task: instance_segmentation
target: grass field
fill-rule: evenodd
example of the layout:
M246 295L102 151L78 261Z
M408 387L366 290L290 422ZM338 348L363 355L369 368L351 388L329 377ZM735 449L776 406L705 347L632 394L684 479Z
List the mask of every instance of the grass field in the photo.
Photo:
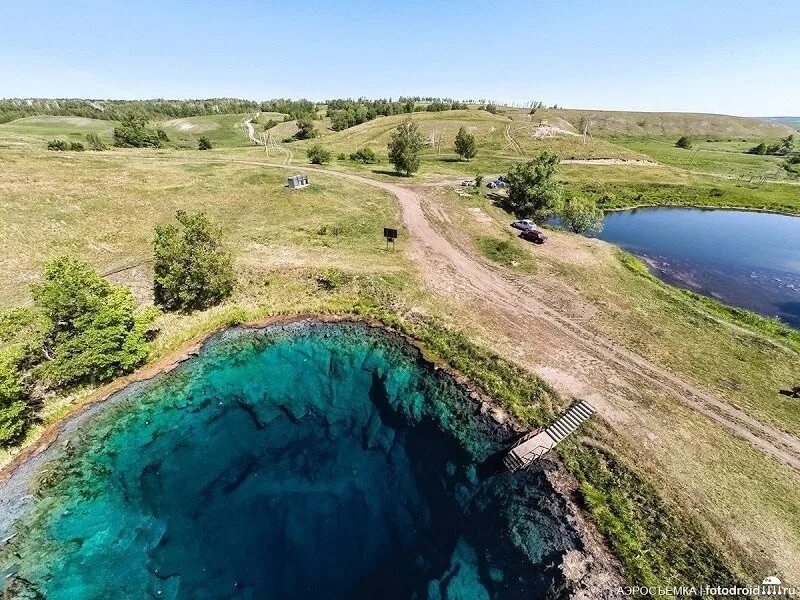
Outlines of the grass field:
M118 124L113 121L101 120L78 117L48 116L34 116L15 120L4 124L0 124L0 148L7 147L37 146L45 147L47 142L56 139L60 139L85 143L86 134L92 133L96 134L107 143L111 143L113 134L113 128Z
M87 261L101 271L112 271L149 260L154 225L171 220L176 210L203 210L223 226L227 238L234 247L242 268L263 272L281 266L357 265L357 269L390 268L392 260L382 249L382 226L398 223L397 211L389 195L324 176L315 176L311 188L291 192L285 185L285 173L279 170L216 164L196 165L136 159L144 153L128 150L66 156L45 151L2 155L0 173L0 278L5 282L0 293L0 306L13 306L27 299L27 285L36 280L45 261L64 253ZM340 235L332 235L333 227L340 227Z
M725 175L730 177L756 180L763 177L769 180L787 180L789 173L781 166L784 161L782 157L747 154L746 150L753 147L758 142L693 140L691 150L677 148L673 140L661 140L634 138L614 138L614 142L635 152L646 155L658 162L691 171ZM771 142L778 140L764 140Z

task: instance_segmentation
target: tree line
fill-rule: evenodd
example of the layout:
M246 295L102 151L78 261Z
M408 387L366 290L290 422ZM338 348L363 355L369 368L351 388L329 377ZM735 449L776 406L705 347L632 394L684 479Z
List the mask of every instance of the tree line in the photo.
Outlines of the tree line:
M417 98L410 98L402 97L394 101L390 98L373 100L365 98L353 99L336 99L326 101L327 113L331 120L331 128L337 132L375 119L381 116L389 116L399 114L407 114L420 111L436 112L440 111L465 109L469 106L465 103L452 100L434 99L428 99L427 104L421 106L418 102L425 102Z

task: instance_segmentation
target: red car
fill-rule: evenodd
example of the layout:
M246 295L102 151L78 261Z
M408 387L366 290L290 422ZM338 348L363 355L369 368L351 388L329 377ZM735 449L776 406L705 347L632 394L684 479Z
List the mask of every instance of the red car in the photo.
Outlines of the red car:
M539 230L530 229L521 232L519 236L523 239L537 244L542 244L546 241L547 237Z

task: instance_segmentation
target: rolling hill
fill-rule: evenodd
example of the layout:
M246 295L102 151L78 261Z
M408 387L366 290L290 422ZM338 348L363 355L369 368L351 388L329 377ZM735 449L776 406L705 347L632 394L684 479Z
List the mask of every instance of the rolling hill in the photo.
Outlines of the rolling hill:
M607 137L623 136L653 138L675 138L686 135L723 140L757 140L776 139L792 133L794 129L784 122L772 122L765 119L714 114L667 112L641 112L563 109L540 109L533 115L533 119L562 119L578 129L582 118L590 122L590 131L594 136Z

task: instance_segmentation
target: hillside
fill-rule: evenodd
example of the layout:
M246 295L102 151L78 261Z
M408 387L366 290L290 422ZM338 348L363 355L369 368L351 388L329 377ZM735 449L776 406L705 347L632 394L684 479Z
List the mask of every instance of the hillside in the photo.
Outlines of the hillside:
M454 158L453 143L458 130L463 127L476 137L479 159L490 157L501 159L519 159L532 156L544 150L554 150L566 158L642 158L638 154L602 139L584 139L574 134L547 138L537 136L532 120L517 114L492 114L483 110L470 109L439 112L424 112L414 113L409 117L418 125L429 147L423 153L430 158L436 156ZM349 153L361 147L368 146L385 157L391 132L410 115L394 115L375 119L339 132L326 133L312 142L300 143L301 147L310 143L318 143L336 153Z
M248 144L243 125L244 121L248 115L244 114L224 114L222 115L199 116L167 120L153 125L165 131L169 137L172 144L179 146L195 147L200 136L208 138L214 146L244 146Z
M682 135L691 135L722 140L736 139L757 140L776 139L794 131L788 124L781 122L771 122L764 119L712 114L668 112L641 112L565 109L539 109L533 116L534 120L561 118L577 129L584 118L590 122L590 133L595 136L606 137L624 136L654 138L676 138Z

